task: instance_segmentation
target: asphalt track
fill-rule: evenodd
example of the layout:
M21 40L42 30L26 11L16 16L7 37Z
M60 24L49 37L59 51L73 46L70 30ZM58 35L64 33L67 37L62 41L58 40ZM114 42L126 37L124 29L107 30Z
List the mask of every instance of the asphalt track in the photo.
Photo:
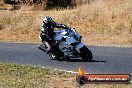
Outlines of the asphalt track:
M37 44L16 43L0 43L0 62L11 63L23 64L37 66L41 66L55 69L64 70L77 71L78 67L81 66L85 69L87 73L91 73L106 74L104 73L110 74L108 73L115 74L120 74L118 73L127 74L131 74L132 77L132 47L125 48L121 47L114 47L96 46L88 46L88 48L92 51L93 55L93 61L91 62L83 62L78 58L71 59L70 61L62 61L52 60L49 55L48 55L42 51L37 48Z

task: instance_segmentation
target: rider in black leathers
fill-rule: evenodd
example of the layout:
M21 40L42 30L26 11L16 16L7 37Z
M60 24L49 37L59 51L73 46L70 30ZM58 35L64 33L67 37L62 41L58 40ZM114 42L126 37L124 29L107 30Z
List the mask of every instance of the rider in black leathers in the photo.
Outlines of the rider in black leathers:
M63 24L59 24L53 21L51 17L49 16L45 16L43 20L43 23L41 28L41 32L40 36L42 40L42 44L44 41L47 47L47 52L50 52L55 53L53 52L52 51L52 46L53 48L52 44L54 43L54 34L55 36L54 28L63 28L63 29L67 28L67 26Z

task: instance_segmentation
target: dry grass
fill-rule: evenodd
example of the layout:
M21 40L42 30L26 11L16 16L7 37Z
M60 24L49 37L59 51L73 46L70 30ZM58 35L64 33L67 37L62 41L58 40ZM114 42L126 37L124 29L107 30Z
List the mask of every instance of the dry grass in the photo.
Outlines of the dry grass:
M10 64L8 64L0 63L0 87L3 88L47 88L51 87L56 86L54 83L51 83L51 81L53 82L54 79L55 82L55 80L60 82L61 81L67 83L69 79L72 82L74 75L75 74L72 74L64 72L51 69L39 67L28 66L24 65ZM49 86L51 85L49 84L54 84L54 85Z
M81 34L83 37L84 35L84 41L88 43L88 44L101 45L132 45L132 4L131 0L94 0L96 1L89 3L91 4L87 4L80 6L78 6L77 9L69 10L67 9L58 11L54 10L48 11L31 11L30 7L23 6L20 11L0 11L0 40L3 41L23 41L34 42L38 42L39 30L40 29L43 17L47 15L52 16L56 22L63 23L69 26L75 27Z

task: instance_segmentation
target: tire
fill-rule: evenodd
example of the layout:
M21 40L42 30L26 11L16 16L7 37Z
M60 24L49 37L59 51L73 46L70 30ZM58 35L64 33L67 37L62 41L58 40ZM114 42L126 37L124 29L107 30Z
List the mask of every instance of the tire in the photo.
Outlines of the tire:
M86 46L83 46L80 50L81 54L80 52L80 56L81 56L83 61L92 61L93 58L92 53Z

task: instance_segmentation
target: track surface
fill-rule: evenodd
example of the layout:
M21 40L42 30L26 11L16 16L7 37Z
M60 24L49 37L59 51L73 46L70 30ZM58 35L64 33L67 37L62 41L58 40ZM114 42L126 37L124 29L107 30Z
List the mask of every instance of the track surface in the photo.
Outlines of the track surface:
M22 64L26 64L30 65L47 67L62 70L66 70L77 71L78 67L81 66L85 69L87 73L112 73L116 74L123 73L131 74L132 77L132 48L111 47L97 46L88 46L88 47L92 52L94 57L92 62L82 62L79 58L73 59L68 62L66 61L62 61L52 60L49 55L48 55L42 51L37 48L37 44L28 44L20 43L22 44L16 43L0 43L0 62L13 63Z

